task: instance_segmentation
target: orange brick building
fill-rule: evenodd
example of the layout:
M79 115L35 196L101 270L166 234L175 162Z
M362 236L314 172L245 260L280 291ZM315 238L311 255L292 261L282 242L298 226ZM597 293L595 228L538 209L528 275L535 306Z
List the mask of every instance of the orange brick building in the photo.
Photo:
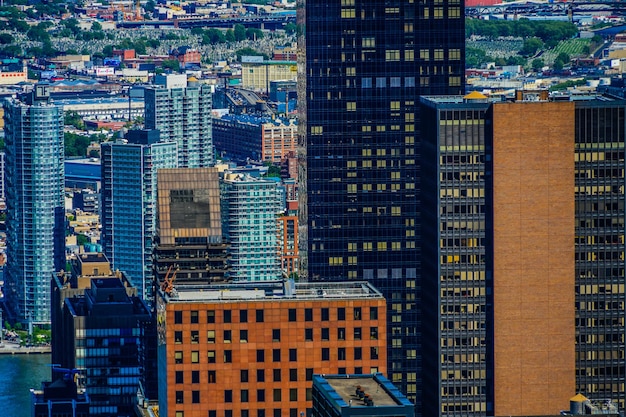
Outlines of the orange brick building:
M287 281L206 286L180 286L168 292L159 291L157 297L159 383L159 413L166 417L298 417L311 408L313 374L369 374L373 372L386 373L386 303L381 294L368 283L360 282L329 283L297 283Z

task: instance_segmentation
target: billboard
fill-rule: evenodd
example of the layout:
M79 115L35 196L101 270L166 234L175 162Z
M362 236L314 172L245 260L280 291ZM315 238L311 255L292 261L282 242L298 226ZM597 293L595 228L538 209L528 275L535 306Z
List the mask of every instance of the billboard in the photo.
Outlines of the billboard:
M115 71L114 68L110 67L97 67L96 66L95 71L96 76L113 76Z

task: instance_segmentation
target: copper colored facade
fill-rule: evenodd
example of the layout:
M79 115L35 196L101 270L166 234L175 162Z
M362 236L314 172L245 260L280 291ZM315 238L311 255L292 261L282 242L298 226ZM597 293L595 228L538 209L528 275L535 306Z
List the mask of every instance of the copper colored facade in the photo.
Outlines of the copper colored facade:
M272 282L235 285L219 285L201 288L180 287L168 294L160 292L157 301L158 339L160 384L159 403L161 415L181 417L299 417L311 408L313 374L332 374L386 372L386 302L380 293L368 284L359 282L318 285Z
M576 390L575 370L574 243L575 218L574 213L574 102L536 103L517 102L493 104L493 259L494 393L495 415L525 415L558 414L564 403Z

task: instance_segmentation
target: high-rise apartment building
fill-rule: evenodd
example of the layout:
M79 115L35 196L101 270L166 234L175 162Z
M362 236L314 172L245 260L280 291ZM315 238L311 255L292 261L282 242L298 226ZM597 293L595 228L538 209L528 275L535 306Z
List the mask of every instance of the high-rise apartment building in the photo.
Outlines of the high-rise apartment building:
M580 392L595 400L613 400L623 407L624 282L624 251L623 234L625 102L606 99L575 102L548 102L546 93L518 92L515 102L491 102L476 92L464 97L423 97L422 130L423 277L424 345L423 352L424 412L442 415L528 415L557 414L574 391Z
M134 287L138 289L140 297L148 299L152 293L153 279L152 259L156 227L157 183L157 170L161 168L175 168L177 164L177 147L175 142L160 142L158 131L129 131L126 140L102 143L101 147L102 191L102 238L103 250L111 262L114 269L124 271Z
M45 324L50 322L50 299L49 284L51 274L65 267L64 228L64 164L63 108L51 102L47 85L38 84L32 93L16 98L7 99L4 104L6 168L7 226L7 262L4 288L7 306L12 319L19 321Z
M299 74L300 156L303 163L300 177L301 215L300 235L303 245L301 270L311 280L368 280L381 290L389 302L389 371L391 379L420 408L422 380L420 294L420 171L419 96L425 94L460 94L464 92L464 10L462 1L364 0L300 1L299 21L303 30L303 72Z
M280 279L282 275L278 242L278 226L277 219L280 209L279 195L277 189L277 182L253 177L247 174L233 173L226 173L221 183L222 217L223 231L225 238L230 242L230 277L236 281L263 281Z
M178 167L186 168L209 167L215 165L215 158L212 137L212 123L211 119L212 97L212 86L200 84L197 79L192 77L188 79L185 74L171 74L156 77L154 85L145 88L145 129L156 129L160 131L161 141L166 142L173 141L177 143L178 149Z
M218 285L176 285L157 292L156 310L158 327L159 411L161 415L184 417L297 417L310 416L312 401L312 382L314 374L369 374L386 371L386 302L380 293L366 282L334 283L299 283L275 281Z

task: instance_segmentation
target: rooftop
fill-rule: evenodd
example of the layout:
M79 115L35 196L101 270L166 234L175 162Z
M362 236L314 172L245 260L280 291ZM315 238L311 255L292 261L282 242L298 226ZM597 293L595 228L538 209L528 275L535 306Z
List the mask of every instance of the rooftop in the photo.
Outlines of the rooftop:
M264 301L291 300L350 299L383 298L382 294L368 282L332 282L296 283L289 281L264 281L206 285L175 285L175 289L168 294L161 291L162 296L168 303L181 302L230 302L238 300L255 300Z
M371 398L375 405L379 406L386 405L398 405L398 403L385 389L381 384L370 375L365 376L357 375L353 377L346 375L345 378L338 377L334 378L325 378L330 385L345 402L354 406L363 406L363 400L356 393L357 387L361 387L365 394Z

